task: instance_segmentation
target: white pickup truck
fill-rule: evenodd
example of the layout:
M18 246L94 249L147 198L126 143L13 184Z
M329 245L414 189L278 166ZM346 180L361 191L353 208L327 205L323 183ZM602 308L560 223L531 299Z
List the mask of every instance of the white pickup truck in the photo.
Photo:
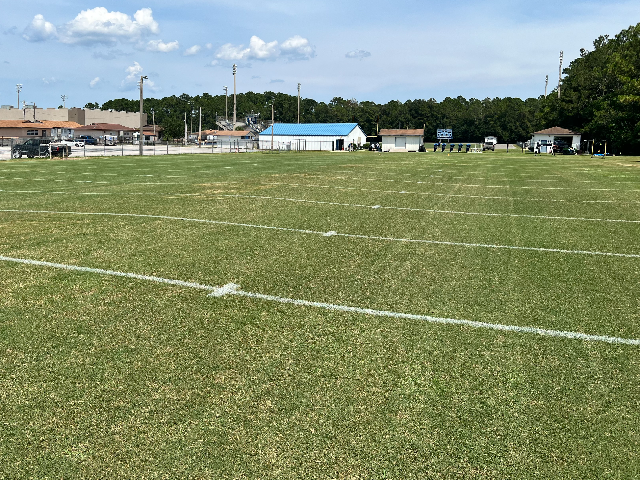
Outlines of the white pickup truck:
M486 150L490 150L495 151L495 147L498 142L497 141L497 137L493 136L486 136L483 145L483 151Z

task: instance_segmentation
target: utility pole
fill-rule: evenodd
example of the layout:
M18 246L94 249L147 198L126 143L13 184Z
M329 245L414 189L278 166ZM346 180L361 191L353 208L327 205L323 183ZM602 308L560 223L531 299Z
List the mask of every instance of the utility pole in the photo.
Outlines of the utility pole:
M298 122L296 123L300 124L300 91L301 85L299 82L297 86L298 88L298 119L297 117Z
M223 88L225 92L225 122L229 123L228 122L228 88L229 87L225 86Z
M200 147L202 136L202 110L200 106L199 108L199 126L198 143L198 147Z
M18 101L17 107L19 110L20 106L20 93L22 89L23 85L21 84L16 84L16 86Z
M274 134L274 126L275 128L274 119L274 106L272 101L272 126L271 145L271 149L273 152Z
M545 98L547 98L547 93L548 83L548 79L549 81L548 75L546 75L545 86Z
M143 148L144 136L143 129L144 125L143 118L143 83L144 79L148 79L148 76L140 76L140 110L139 141L139 155L142 156L143 154Z
M63 101L63 108L66 109L66 100L68 97L68 96L63 94L62 96L61 94L61 98Z
M560 57L559 72L558 91L558 99L560 99L561 93L561 86L562 76L561 78L562 73L563 55L563 51L560 51Z
M153 126L154 144L155 144L156 137L156 133L155 116L155 109L151 108Z
M237 120L236 116L237 112L236 107L237 107L236 100L236 79L237 65L233 63L233 67L234 87L234 101L233 122L233 130L235 130L236 120Z
M184 114L184 144L186 147L187 143L187 138L188 134L187 129L186 113L186 111Z

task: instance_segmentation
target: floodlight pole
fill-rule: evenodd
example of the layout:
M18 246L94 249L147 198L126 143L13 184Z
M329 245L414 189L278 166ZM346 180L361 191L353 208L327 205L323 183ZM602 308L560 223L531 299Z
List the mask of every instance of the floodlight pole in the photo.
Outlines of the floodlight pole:
M272 102L272 126L271 145L271 149L273 152L274 134L274 106Z
M558 99L560 99L561 93L561 82L562 78L561 77L562 73L563 55L563 51L560 51L560 57L559 72L558 91Z
M66 109L66 100L68 97L68 96L63 94L62 96L61 94L61 98L63 101L63 109Z
M140 79L140 117L139 122L140 120L139 129L139 155L142 156L143 154L143 148L144 136L143 129L144 125L143 118L143 83L144 79L148 79L148 76L141 76Z
M188 134L187 129L186 113L186 111L184 114L184 144L186 147L187 143L187 138Z
M235 130L236 120L237 120L236 115L237 111L236 94L236 79L237 65L233 63L233 67L234 87L234 101L233 122L233 130Z
M545 98L547 98L548 79L548 75L546 75L545 84Z
M202 134L202 110L200 106L199 108L199 126L198 143L198 147L200 147Z
M228 88L229 87L225 86L223 88L225 92L225 122L229 123L228 122Z
M301 83L298 83L297 88L298 86L298 114L297 123L300 124L300 95Z
M22 89L23 85L21 84L16 84L17 95L18 101L17 107L19 110L20 106L20 93Z

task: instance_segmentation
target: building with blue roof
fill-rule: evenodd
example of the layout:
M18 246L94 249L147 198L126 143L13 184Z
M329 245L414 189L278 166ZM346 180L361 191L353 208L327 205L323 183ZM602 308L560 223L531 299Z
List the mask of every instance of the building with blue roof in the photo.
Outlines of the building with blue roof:
M317 150L332 151L349 149L349 145L355 146L363 144L366 140L366 135L357 123L332 123L322 124L318 123L304 124L298 124L276 123L259 134L260 149L295 150Z

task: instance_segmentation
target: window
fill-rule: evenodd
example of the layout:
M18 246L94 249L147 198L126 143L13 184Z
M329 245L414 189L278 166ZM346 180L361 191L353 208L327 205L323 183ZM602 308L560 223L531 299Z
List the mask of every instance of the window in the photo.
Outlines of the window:
M37 136L38 134L38 130L28 130L27 132L27 136Z

